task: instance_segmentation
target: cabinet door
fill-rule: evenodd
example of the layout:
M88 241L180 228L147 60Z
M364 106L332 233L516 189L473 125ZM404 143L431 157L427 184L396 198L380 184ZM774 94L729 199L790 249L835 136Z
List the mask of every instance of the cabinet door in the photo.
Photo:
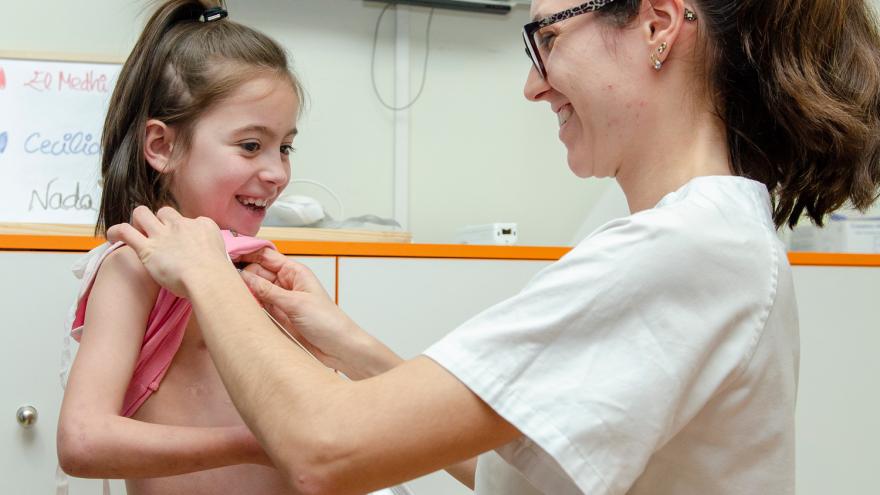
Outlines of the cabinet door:
M0 312L3 316L0 332L0 419L0 430L7 446L0 453L0 493L18 494L55 493L55 472L57 464L55 435L62 394L59 372L63 337L63 323L79 285L69 268L83 253L50 253L0 252L0 271L3 275L2 293L0 297ZM22 406L31 406L39 412L37 422L28 428L23 428L16 422L16 410ZM96 480L71 480L70 493L99 493Z
M0 252L0 272L4 276L0 297L0 313L3 317L0 327L0 431L6 447L0 451L0 494L55 494L55 472L57 465L55 435L62 394L59 372L64 330L63 325L69 308L79 288L79 282L70 271L71 264L85 253ZM331 295L335 293L335 257L305 257L297 259L311 268ZM71 478L70 495L99 493L99 481ZM17 409L29 405L38 411L38 420L29 428L20 427L15 417ZM123 482L113 480L112 494L125 494Z
M875 450L880 441L880 362L878 355L880 341L880 268L824 267L794 267L794 278L799 309L801 342L799 386L797 409L797 490L799 495L877 493L876 476L880 466L880 458Z
M405 259L386 258L339 258L339 302L342 309L367 330L405 358L414 357L462 323L486 308L515 294L527 283L530 278L549 263L541 261ZM473 493L446 473L437 472L407 484L416 495L451 495Z
M327 292L331 299L334 298L336 289L336 257L300 256L289 256L288 258L293 259L305 265L311 270Z

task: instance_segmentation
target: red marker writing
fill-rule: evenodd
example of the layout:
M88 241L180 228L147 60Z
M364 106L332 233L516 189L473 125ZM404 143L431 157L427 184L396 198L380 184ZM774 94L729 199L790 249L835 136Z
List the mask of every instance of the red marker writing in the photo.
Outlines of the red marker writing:
M6 83L5 73L2 67L0 67L0 90L1 90L5 89Z

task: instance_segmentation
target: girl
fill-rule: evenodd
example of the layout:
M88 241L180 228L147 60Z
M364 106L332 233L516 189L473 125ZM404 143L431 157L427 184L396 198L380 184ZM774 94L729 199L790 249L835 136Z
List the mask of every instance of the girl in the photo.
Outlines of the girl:
M269 351L280 338L227 261L211 224L182 217L172 209L135 209L132 225L117 225L108 235L126 239L161 284L188 295L233 401L278 466L305 494L349 494L416 476L450 462L494 449L503 459L481 456L477 464L477 494L794 494L795 406L799 354L797 313L791 269L775 228L797 223L805 213L816 222L846 202L865 209L877 198L880 173L880 38L868 0L535 0L522 36L532 65L524 90L528 100L546 102L556 115L571 170L579 177L614 176L624 191L632 214L602 226L558 262L536 275L520 293L475 317L416 358L387 370L395 359L321 294L308 270L268 250L255 257L266 279L245 275L252 291L295 327L325 361L350 375L375 376L353 383L341 381L294 348ZM201 266L186 269L197 255Z
M256 234L267 209L289 183L292 146L303 93L280 45L263 34L229 20L218 2L188 0L166 0L152 16L123 67L108 109L103 136L102 173L104 192L95 233L102 235L106 227L128 220L135 205L173 205L192 216L207 216L229 232L226 237L232 256L269 244L247 237ZM180 493L198 494L235 493L264 494L290 493L286 482L272 466L231 403L204 344L197 320L189 318L190 304L159 288L128 247L105 245L91 253L74 327L81 332L81 345L69 377L58 427L58 456L63 471L78 477L127 478L128 495Z

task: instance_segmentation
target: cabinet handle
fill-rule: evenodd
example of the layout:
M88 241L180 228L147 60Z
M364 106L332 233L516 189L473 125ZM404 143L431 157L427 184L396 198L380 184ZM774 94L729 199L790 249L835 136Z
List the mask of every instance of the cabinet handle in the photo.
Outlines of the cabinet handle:
M38 412L36 408L30 405L20 407L17 411L16 418L19 424L24 428L30 428L34 424L35 424L38 418Z

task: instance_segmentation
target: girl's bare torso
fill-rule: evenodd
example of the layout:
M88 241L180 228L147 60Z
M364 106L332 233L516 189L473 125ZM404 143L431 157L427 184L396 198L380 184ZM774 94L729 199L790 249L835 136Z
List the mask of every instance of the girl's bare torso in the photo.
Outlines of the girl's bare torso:
M153 393L134 415L134 419L150 423L183 426L211 427L239 425L243 423L222 382L206 347L195 318L190 318L183 341L157 391ZM179 494L198 495L219 494L277 495L293 493L278 470L261 465L243 464L162 478L126 480L127 495L166 495Z

